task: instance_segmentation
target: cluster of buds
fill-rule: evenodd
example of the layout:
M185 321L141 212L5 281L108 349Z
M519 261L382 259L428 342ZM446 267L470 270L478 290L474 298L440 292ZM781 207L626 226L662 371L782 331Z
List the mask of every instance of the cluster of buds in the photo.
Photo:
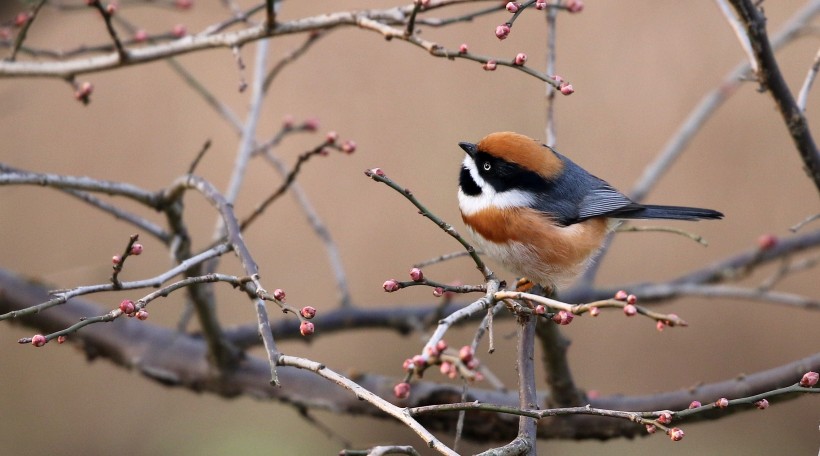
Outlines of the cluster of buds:
M119 310L125 315L129 317L136 317L140 320L146 320L149 315L147 311L143 309L137 310L135 303L132 300L126 299L119 304Z
M552 76L552 79L558 83L558 89L562 94L566 96L570 95L574 93L574 89L572 85L568 83L559 75L556 74Z
M634 306L637 302L637 297L633 294L627 294L627 292L623 290L619 290L614 297L615 300L624 302L628 303L623 308L625 315L629 316L633 316L637 314L637 308Z

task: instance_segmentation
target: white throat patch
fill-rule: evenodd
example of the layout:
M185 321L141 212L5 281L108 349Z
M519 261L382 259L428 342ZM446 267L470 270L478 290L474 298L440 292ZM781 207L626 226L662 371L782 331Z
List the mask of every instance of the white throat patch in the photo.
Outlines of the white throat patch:
M472 215L482 210L492 207L500 209L504 209L516 207L525 207L532 206L535 200L534 195L529 192L517 189L498 192L480 176L474 161L468 154L463 161L463 165L469 172L472 178L481 189L481 194L474 196L465 194L459 187L458 195L460 210L465 215Z

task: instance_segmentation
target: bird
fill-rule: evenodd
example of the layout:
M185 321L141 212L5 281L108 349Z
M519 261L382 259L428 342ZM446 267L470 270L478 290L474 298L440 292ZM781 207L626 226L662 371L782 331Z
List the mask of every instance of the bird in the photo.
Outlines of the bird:
M460 169L458 199L462 220L475 241L475 246L510 271L528 280L530 285L539 285L551 291L570 282L586 269L610 232L624 219L658 219L681 220L722 219L724 214L715 210L691 207L641 204L634 201L552 148L524 135L512 132L496 132L488 135L476 143L460 142L459 146L466 154Z

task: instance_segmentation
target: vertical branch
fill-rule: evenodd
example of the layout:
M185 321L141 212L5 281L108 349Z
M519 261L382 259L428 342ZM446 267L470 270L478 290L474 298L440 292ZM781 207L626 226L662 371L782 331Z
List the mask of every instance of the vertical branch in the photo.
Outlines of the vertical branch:
M538 408L535 380L534 343L537 320L534 316L519 316L518 343L517 349L518 355L517 365L519 389L519 408L523 410L532 410ZM536 455L536 440L537 420L522 415L519 419L519 427L518 438L523 440L529 444L529 451L521 454Z
M269 42L268 38L257 41L255 65L253 78L250 109L242 131L242 136L239 150L237 154L231 179L224 198L231 204L235 202L243 182L248 163L253 153L257 126L261 109L262 102L264 99L263 82L265 78L265 71Z
M550 389L550 405L557 407L573 407L583 405L583 396L576 387L568 361L567 354L570 342L561 332L559 326L550 321L537 325L536 332L541 344L542 352L548 385Z
M546 19L547 23L547 55L546 74L551 75L556 74L556 30L556 20L558 9L553 7L547 9ZM548 83L546 87L547 108L546 115L546 146L555 147L557 143L554 116L554 103L556 96L556 88L552 85Z
M816 77L820 69L820 51L819 49L809 70L799 93L797 103L799 109L805 113L809 93Z
M757 76L761 87L769 91L773 98L803 161L807 173L815 185L816 189L820 192L820 153L813 138L806 119L796 102L780 70L767 35L765 18L756 5L750 0L731 0L732 5L735 9L746 30L759 69Z
M275 26L276 18L276 9L275 0L265 0L266 16L266 27L268 31L272 31Z
M277 373L276 368L280 354L277 348L274 340L266 307L266 302L262 299L256 299L257 322L259 330L259 334L262 340L267 356L271 374L270 384L274 386L280 386Z

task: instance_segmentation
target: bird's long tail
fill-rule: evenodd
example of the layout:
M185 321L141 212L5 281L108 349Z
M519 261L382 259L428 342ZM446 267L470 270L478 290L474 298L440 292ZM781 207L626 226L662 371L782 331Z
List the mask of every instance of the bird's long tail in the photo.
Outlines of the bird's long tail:
M654 205L643 205L635 209L619 213L614 217L626 219L660 219L687 220L691 221L705 219L722 219L724 215L720 212L709 209L678 206Z

